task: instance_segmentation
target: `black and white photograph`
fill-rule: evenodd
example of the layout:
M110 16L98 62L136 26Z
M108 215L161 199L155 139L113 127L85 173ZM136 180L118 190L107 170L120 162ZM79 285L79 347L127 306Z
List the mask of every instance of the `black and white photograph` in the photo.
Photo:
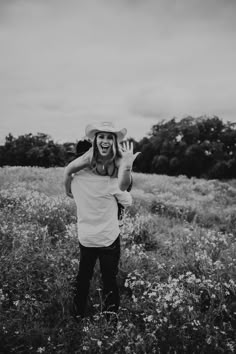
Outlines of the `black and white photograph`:
M221 354L236 353L236 0L0 0L0 354Z

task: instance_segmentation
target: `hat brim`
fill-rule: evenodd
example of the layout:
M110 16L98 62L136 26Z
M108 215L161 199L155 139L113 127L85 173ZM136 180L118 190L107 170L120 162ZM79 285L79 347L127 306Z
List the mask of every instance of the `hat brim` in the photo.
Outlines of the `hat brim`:
M118 142L122 141L127 133L127 129L125 128L120 129L122 130L116 130L109 127L104 127L101 129L96 128L91 125L88 125L85 130L86 135L89 139L93 140L96 134L100 132L103 132L115 134L117 137Z

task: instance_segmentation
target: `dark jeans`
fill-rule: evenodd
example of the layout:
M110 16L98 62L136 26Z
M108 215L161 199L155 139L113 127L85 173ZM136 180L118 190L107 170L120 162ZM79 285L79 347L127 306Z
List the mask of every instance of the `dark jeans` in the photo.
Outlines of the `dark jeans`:
M90 282L93 275L96 260L99 259L103 285L103 298L104 304L103 311L108 311L117 312L119 307L119 292L116 279L118 271L118 265L120 257L120 238L118 237L109 247L86 247L80 244L80 260L79 271L76 280L76 294L74 300L77 315L84 317L89 290Z

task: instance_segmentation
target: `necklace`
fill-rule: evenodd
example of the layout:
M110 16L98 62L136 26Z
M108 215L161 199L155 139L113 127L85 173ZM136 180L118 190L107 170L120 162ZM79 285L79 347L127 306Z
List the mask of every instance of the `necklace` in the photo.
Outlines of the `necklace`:
M99 169L98 165L97 167L96 165L96 170L97 174L105 176L103 175L106 175L106 168L104 164L101 164Z
M113 162L111 165L107 166L106 165L102 163L98 166L99 165L95 166L95 171L96 169L97 174L105 176L105 175L114 176L117 170L116 164Z

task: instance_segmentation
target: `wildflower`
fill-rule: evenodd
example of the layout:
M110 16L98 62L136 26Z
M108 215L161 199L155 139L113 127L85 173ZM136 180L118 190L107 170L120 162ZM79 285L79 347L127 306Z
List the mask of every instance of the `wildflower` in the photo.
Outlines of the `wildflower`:
M0 301L4 301L5 299L5 297L3 293L2 289L0 289Z
M200 322L201 321L197 320L194 319L192 323L196 326L200 326Z
M170 301L171 299L171 294L167 294L165 297L165 299L166 301Z
M229 342L226 344L229 350L233 353L235 348L234 346L235 345Z
M79 260L77 259L72 259L71 261L72 265L77 264L79 264Z
M210 336L206 339L206 343L209 345L210 345L212 340L211 341L211 336Z
M153 315L148 315L150 316L146 317L146 321L148 322L152 322L153 320Z
M98 347L101 347L102 345L102 343L99 339L97 342Z
M45 347L40 347L37 349L37 353L43 353L45 351Z
M153 297L157 295L155 292L151 292L148 294L149 298Z

